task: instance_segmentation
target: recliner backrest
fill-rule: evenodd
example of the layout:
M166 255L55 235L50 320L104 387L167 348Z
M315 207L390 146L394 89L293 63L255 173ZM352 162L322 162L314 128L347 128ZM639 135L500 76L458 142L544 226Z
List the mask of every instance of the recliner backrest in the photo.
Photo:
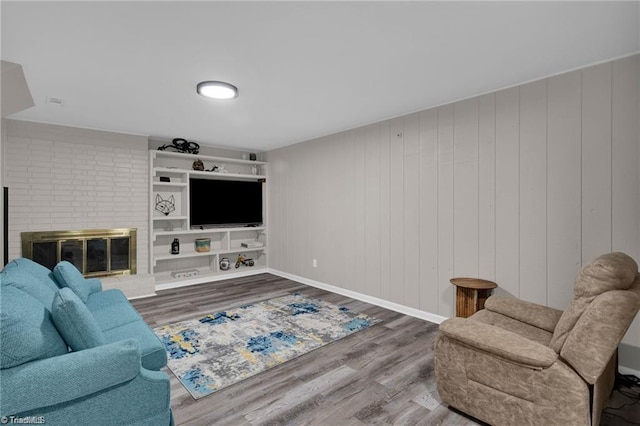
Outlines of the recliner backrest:
M582 316L598 296L611 291L626 290L631 288L638 273L638 266L634 259L623 253L615 252L599 256L583 267L578 274L575 282L574 299L563 313L555 328L554 333L549 345L555 352L560 353L568 337Z
M606 367L640 308L640 275L638 275L631 289L625 290L614 290L606 292L596 297L579 319L569 334L560 352L561 357L573 367L587 383L595 384Z

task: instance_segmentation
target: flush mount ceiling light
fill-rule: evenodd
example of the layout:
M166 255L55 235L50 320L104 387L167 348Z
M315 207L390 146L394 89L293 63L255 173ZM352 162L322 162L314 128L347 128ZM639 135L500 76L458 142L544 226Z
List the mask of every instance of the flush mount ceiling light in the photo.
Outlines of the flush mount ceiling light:
M214 99L224 100L233 99L238 96L238 91L237 87L228 83L223 82L219 81L204 81L197 84L197 93L203 96L208 97Z

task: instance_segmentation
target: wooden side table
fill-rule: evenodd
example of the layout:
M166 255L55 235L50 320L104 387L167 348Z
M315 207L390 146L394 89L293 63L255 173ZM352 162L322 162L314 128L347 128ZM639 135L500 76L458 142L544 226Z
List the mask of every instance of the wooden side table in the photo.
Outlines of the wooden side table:
M472 315L478 311L484 308L484 304L486 300L491 294L493 289L497 287L496 283L491 281L475 278L456 277L449 280L456 287L456 316L466 318Z

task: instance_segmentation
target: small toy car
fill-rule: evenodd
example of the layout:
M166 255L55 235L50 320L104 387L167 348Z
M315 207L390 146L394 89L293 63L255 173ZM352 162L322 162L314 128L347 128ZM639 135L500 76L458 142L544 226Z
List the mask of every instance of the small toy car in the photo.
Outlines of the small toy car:
M244 255L240 254L237 258L235 265L235 268L239 268L240 265L243 264L242 265L251 267L255 264L253 259L244 257Z

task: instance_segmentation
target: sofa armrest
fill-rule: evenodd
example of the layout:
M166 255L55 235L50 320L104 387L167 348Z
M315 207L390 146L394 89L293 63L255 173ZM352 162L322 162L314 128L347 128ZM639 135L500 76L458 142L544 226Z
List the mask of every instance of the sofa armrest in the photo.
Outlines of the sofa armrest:
M488 298L485 303L485 308L489 310L528 324L547 331L553 333L563 311L534 303L521 300L509 297L495 295Z
M86 283L89 288L89 294L97 293L98 292L102 291L102 284L100 279L96 278L86 278Z
M74 400L133 379L141 370L140 352L137 342L133 339L128 339L90 349L31 362L7 369L1 370L2 385L0 389L0 399L2 403L2 415L11 415L39 408Z
M467 318L451 318L440 324L440 331L443 335L469 346L492 354L499 357L531 368L542 369L550 367L558 358L558 354L548 347L506 330Z

